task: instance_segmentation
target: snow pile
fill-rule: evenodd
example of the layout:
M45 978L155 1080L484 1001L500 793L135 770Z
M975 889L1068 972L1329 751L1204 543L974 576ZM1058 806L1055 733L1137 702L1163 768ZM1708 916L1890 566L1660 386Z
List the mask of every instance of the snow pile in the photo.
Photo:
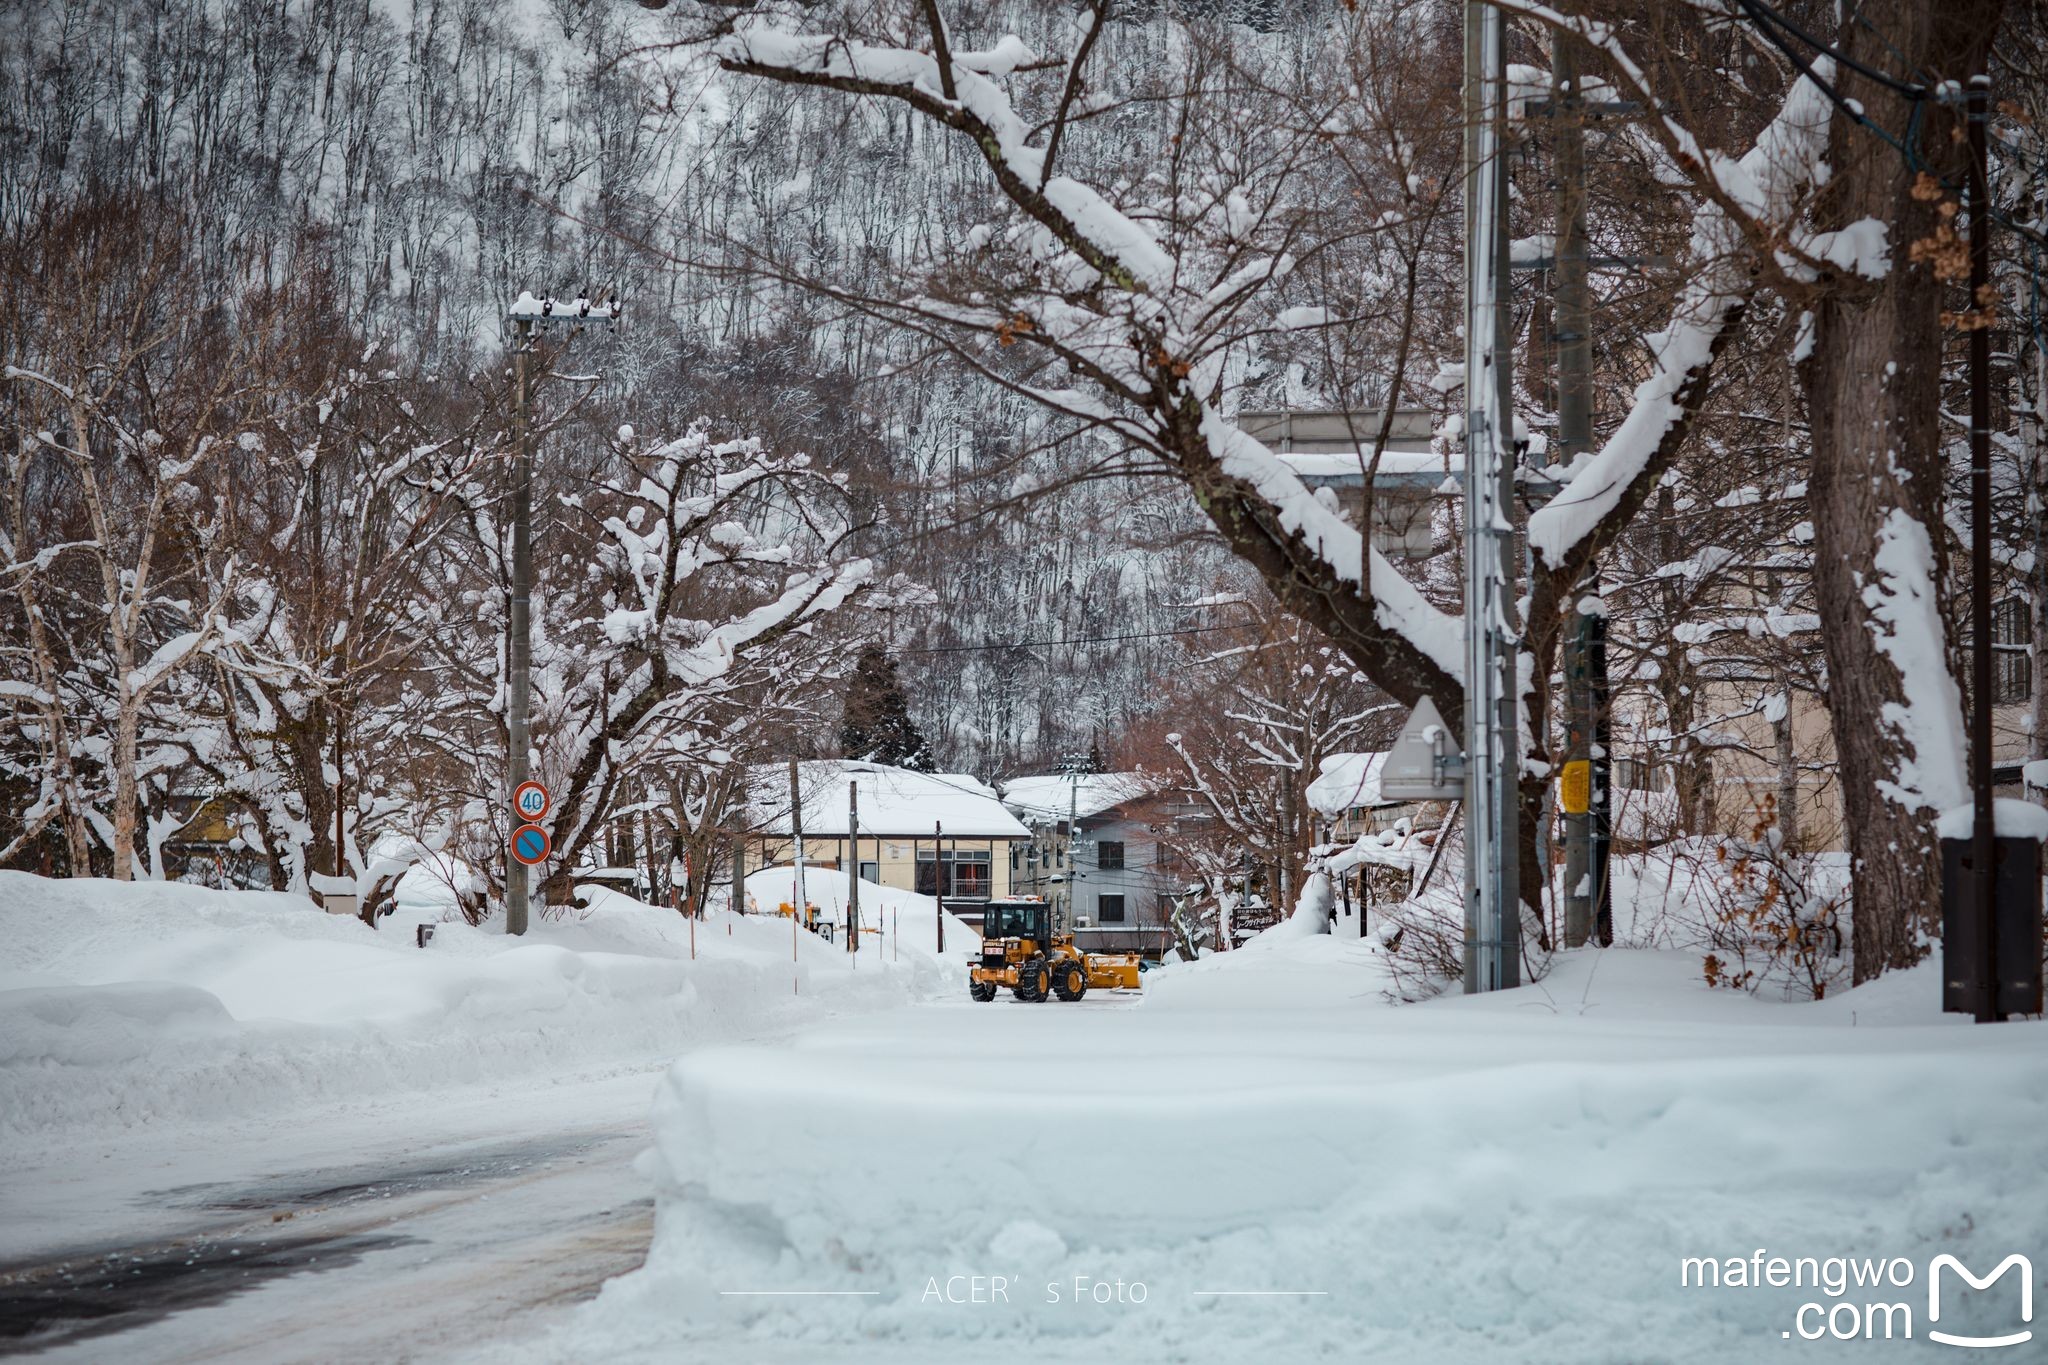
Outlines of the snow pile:
M862 880L859 889L864 952L878 946L886 959L901 948L914 948L921 956L937 956L937 903L934 898ZM833 868L806 867L804 878L804 899L835 926L835 935L844 934L851 889L847 875ZM745 883L750 913L775 915L782 905L795 905L794 868L783 865L750 874ZM978 953L980 940L976 932L950 912L945 912L945 961L963 964ZM954 984L965 984L964 967Z
M1235 954L1241 998L1222 988L1198 1008L1164 1008L1156 990L1138 1007L946 1003L805 1035L793 1048L707 1048L673 1067L657 1102L658 1231L646 1269L614 1282L555 1337L526 1348L533 1359L873 1359L1362 1360L1506 1362L1775 1359L1802 1300L1836 1301L1810 1288L1681 1289L1681 1259L1752 1254L1929 1258L1950 1251L1973 1265L2048 1247L2038 1136L2048 1119L2048 1026L1953 1027L1934 1014L1938 982L1926 967L1817 1005L1775 1005L1698 986L1688 953L1573 953L1539 987L1399 1008L1305 996L1292 1009L1252 1007L1259 958L1339 945L1324 936ZM1005 1276L1007 1300L979 1299L957 1276ZM1144 1285L1144 1302L1101 1300L1092 1284ZM2006 1297L1942 1313L2009 1309ZM1925 1302L1925 1287L1878 1297Z
M1380 775L1387 755L1383 752L1345 752L1323 758L1319 774L1305 787L1304 796L1311 808L1326 816L1337 817L1354 808L1385 804L1380 788Z
M880 1008L955 987L959 973L932 958L928 924L921 936L908 924L895 953L850 955L780 917L714 915L696 925L694 961L688 921L672 912L599 891L588 914L540 919L520 941L491 926L441 923L423 951L401 911L375 931L351 917L325 915L301 897L157 883L60 881L0 871L0 928L11 948L0 978L0 1133L25 1136L198 1118L216 1121L325 1100L515 1078L658 1064L694 1042L817 1017L828 1010Z

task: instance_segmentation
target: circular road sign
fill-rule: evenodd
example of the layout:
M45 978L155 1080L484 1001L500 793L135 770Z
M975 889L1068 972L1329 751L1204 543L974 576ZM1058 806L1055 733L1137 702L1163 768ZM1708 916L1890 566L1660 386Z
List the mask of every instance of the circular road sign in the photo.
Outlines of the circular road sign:
M551 852L551 839L546 830L537 825L527 824L518 827L512 832L510 843L511 856L521 863L530 866L546 861Z
M520 784L513 793L512 800L515 811L526 822L538 821L546 815L551 805L551 797L546 787L538 781L527 781Z

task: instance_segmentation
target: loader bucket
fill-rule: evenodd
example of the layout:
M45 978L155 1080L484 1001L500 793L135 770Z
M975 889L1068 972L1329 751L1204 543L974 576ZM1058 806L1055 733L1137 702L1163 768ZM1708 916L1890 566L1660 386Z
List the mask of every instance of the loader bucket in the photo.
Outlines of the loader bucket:
M1135 955L1092 955L1087 956L1088 982L1091 989L1140 989L1139 957Z

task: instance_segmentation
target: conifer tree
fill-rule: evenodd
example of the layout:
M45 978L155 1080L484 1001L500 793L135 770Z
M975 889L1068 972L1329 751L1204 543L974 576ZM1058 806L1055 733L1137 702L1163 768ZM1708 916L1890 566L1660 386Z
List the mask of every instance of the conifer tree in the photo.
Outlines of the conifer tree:
M909 716L907 700L893 661L879 645L871 645L863 649L848 684L841 727L841 749L845 757L864 759L924 772L931 771L935 765L927 743Z

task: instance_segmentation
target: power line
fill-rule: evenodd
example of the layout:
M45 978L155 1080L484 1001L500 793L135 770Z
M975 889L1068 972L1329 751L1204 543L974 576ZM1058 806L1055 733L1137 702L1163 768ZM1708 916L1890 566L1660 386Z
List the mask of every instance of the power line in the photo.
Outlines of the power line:
M1738 0L1738 4L1762 27L1765 23L1773 24L1819 53L1824 55L1907 98L1918 100L1927 98L1927 89L1916 83L1905 83L1842 52L1816 37L1796 22L1762 0ZM1862 24L1897 54L1898 50L1864 18ZM1783 51L1785 46L1766 32L1765 36ZM1787 55L1797 64L1799 60L1787 51Z

